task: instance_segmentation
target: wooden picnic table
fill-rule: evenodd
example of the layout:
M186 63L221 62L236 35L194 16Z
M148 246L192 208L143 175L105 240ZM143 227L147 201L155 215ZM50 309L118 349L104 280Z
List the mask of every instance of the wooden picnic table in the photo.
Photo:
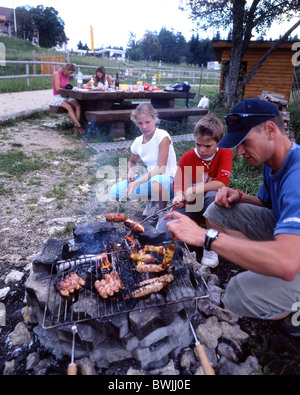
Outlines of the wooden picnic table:
M152 92L148 91L105 91L105 92L80 89L81 90L74 89L70 90L60 89L59 92L62 97L71 98L78 100L82 107L82 111L105 111L119 109L116 105L117 103L121 108L122 104L125 108L127 103L130 105L131 100L150 100L152 105L156 108L175 108L175 99L186 99L188 94L181 92L174 92L156 91ZM193 99L195 97L195 93L189 93L189 98Z

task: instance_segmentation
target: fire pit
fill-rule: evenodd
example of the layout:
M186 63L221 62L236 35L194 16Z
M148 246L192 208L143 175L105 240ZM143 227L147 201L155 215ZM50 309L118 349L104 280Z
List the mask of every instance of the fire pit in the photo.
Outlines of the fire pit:
M75 227L74 238L68 241L60 240L48 240L33 263L33 272L25 284L28 304L31 309L31 314L39 325L34 329L43 345L48 348L59 358L72 355L73 324L77 326L75 358L89 357L100 368L107 368L114 362L134 358L143 369L152 369L164 366L171 357L175 357L193 341L185 311L195 308L195 300L206 297L206 287L194 276L193 267L183 263L181 244L163 244L163 234L148 225L144 234L133 237L110 223L94 223ZM114 279L120 285L107 294L108 284ZM161 272L147 272L149 263L155 268L161 268Z

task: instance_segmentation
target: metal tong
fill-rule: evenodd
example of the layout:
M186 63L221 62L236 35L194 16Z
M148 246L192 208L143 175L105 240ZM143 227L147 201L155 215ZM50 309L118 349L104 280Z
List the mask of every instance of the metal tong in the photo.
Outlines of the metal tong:
M174 203L176 204L172 204L162 209L157 211L153 214L147 217L139 223L142 224L152 218L156 216L160 213L166 211L167 211L178 205L178 203ZM185 201L181 202L184 203L185 203Z

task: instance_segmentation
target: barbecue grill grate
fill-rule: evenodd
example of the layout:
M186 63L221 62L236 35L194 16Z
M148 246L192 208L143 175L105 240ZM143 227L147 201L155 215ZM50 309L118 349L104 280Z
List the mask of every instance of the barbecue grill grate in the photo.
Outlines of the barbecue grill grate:
M128 250L124 250L104 253L112 265L108 268L101 269L101 255L85 255L80 257L59 262L52 265L49 281L49 286L46 305L44 310L43 327L49 329L71 324L110 317L121 314L185 302L206 297L206 289L194 275L192 269L183 263L179 253L180 249L177 244L175 250L174 257L168 272L172 272L175 280L159 293L154 293L141 298L133 299L128 297L138 283L146 279L166 274L143 274L135 272ZM118 272L125 288L108 299L102 299L94 287L95 280L101 280L111 269ZM55 289L55 284L71 273L75 273L85 280L86 284L68 297L64 297ZM151 253L157 258L163 260L158 255Z

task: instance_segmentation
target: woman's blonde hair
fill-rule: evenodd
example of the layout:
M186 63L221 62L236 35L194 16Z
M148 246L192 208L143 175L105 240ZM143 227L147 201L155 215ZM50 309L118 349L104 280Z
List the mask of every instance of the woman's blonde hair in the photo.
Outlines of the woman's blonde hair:
M69 71L70 71L70 70L75 72L76 70L75 66L73 65L75 64L69 63L68 63L62 67L62 72Z
M131 119L136 125L137 121L137 117L140 115L147 115L151 117L157 121L158 119L158 114L156 110L151 104L147 103L141 103L136 109L132 111L131 115Z

